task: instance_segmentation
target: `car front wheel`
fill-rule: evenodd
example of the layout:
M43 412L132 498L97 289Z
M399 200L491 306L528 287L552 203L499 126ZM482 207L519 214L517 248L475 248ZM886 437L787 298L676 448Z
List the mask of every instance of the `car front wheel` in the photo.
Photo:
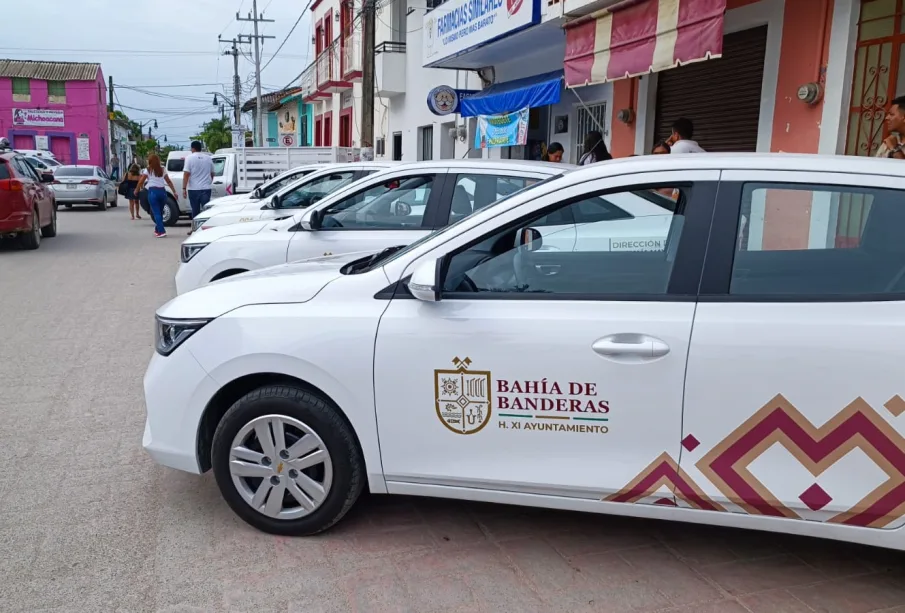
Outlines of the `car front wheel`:
M265 532L288 536L301 536L319 533L331 527L350 510L364 486L364 468L361 453L350 425L330 403L316 394L294 386L273 385L261 388L247 394L231 407L218 425L212 443L212 464L218 486L226 502L244 521Z
M165 203L162 209L162 223L166 226L171 227L176 225L179 219L180 212L178 205L174 199L168 195Z

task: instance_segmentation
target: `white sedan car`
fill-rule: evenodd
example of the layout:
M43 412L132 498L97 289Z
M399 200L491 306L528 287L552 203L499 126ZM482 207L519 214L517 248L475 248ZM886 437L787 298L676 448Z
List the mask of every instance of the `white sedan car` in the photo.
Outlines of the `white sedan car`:
M324 164L307 164L287 171L269 180L255 188L252 192L225 196L213 199L202 208L203 212L218 206L253 202L268 198L282 188L317 170L324 168Z
M204 230L220 226L259 220L284 218L299 210L303 209L345 186L371 174L390 167L398 162L366 162L323 164L318 168L286 184L272 192L270 196L260 199L218 205L210 210L203 211L192 220L193 231Z
M308 207L305 211L283 213L287 218L271 221L251 221L210 228L194 234L182 244L180 267L176 275L176 288L180 294L210 282L244 272L303 259L355 251L372 251L410 243L495 201L532 183L560 173L569 167L561 164L480 160L443 160L395 165L348 185L314 185L318 182L351 179L357 173L369 172L356 165L357 170L332 169L324 174L315 173L296 185L279 192L280 204L293 203Z
M905 179L896 160L807 156L702 154L693 156L649 156L596 164L529 187L399 251L320 258L236 277L176 298L157 311L157 349L144 380L147 408L144 447L160 464L197 474L212 469L224 499L242 519L263 531L302 536L327 529L341 519L366 487L372 493L444 497L730 526L815 536L905 550L905 387L902 376L905 294ZM661 187L679 190L664 250L623 252L579 239L574 249L544 250L541 230L596 199ZM621 219L577 225L577 234Z

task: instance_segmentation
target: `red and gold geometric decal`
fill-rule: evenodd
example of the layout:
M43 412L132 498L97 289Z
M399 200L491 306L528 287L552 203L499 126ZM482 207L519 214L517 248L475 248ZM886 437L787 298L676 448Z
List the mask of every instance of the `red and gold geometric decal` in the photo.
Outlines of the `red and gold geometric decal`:
M727 498L751 514L801 519L796 512L779 502L762 483L755 478L748 469L749 465L772 445L779 443L803 466L817 477L854 449L861 449L887 476L887 480L846 511L830 518L829 522L855 526L881 528L905 515L905 439L880 416L866 401L859 397L822 427L816 427L782 396L778 395L699 460L696 466Z
M646 468L630 483L626 487L603 500L611 502L633 503L652 495L662 487L666 486L678 497L694 508L702 510L723 511L722 507L710 499L678 465L668 454L664 452Z
M860 527L883 528L905 516L905 439L862 398L858 398L821 427L817 427L781 395L777 395L702 457L696 464L701 473L729 500L750 514L798 519L804 518L778 500L749 470L750 465L776 443L781 445L816 478L853 450L860 449L886 474L887 479L850 508L830 518L829 522ZM664 485L695 509L725 511L723 507L709 497L667 453L663 453L623 489L604 500L617 502L634 503L652 495ZM821 510L833 501L819 484L815 483L798 497L804 505L815 511ZM902 399L896 396L883 406L894 415L901 414ZM691 451L700 444L693 436L682 441L684 449Z

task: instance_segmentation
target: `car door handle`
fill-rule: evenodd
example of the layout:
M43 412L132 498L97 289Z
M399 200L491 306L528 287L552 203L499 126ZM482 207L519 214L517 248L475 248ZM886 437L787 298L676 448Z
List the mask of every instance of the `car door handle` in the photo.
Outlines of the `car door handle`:
M656 360L668 354L670 350L669 346L660 339L646 335L633 333L624 333L606 336L592 343L592 349L601 356L613 360L627 362L640 362Z

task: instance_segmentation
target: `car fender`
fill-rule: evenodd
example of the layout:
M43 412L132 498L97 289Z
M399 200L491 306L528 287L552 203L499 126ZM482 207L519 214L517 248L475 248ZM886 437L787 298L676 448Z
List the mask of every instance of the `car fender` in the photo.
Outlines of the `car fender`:
M229 270L238 270L249 271L261 269L261 265L253 261L240 258L235 258L226 260L217 261L206 270L202 278L202 284L210 283L216 276Z
M370 404L362 406L362 398L312 361L282 354L244 352L239 351L208 371L208 360L203 354L194 356L220 388L244 376L266 373L281 375L298 379L320 390L337 405L349 421L360 443L367 474L369 490L373 493L387 493L379 452L373 396L373 385L360 386L371 390Z

